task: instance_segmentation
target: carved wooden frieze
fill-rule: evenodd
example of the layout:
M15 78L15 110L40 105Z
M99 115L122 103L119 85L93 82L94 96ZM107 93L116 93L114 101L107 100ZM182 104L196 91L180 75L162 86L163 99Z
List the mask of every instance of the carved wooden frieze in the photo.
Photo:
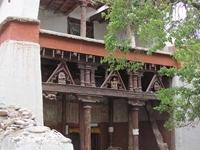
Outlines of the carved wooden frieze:
M62 61L57 67L46 82L54 83L63 84L75 84L70 72L67 65L65 61Z
M128 120L128 109L126 100L121 99L123 100L115 99L117 100L113 100L113 121L116 122L127 122Z
M162 88L164 88L164 86L162 82L162 75L159 75L155 74L151 80L151 81L148 87L147 88L146 92L156 92L160 90Z
M101 88L106 88L117 89L121 89L126 90L126 88L120 75L118 71L116 71L112 70L106 78L104 82L101 86Z
M91 104L92 107L91 112L91 122L97 123L104 122L108 122L109 118L109 109L108 104Z
M54 101L44 100L43 108L44 116L44 123L46 124L57 125L60 121L61 123L62 112L61 103L60 101Z
M73 123L78 124L79 122L79 103L76 103L67 101L66 108L66 119L67 123Z
M77 99L77 97L73 94L66 94L66 100L71 101L76 101Z

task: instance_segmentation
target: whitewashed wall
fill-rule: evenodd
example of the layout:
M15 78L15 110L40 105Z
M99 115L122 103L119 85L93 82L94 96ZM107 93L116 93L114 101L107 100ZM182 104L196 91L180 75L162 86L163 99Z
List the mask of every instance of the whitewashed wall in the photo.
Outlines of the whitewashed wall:
M9 0L0 0L0 24L6 18L10 16L17 17L29 18L33 19L37 19L38 13L39 4L40 0L11 0L10 4L8 1Z
M41 22L40 24L40 28L43 29L50 30L63 33L67 33L67 28L68 26L67 21L67 17L69 17L79 19L81 18L81 9L82 8L78 7L76 9L67 16L64 15L59 13L55 14L53 11L49 11L41 9L39 11L38 18ZM94 22L94 38L97 39L103 40L104 38L104 34L105 36L107 32L106 27L106 23L100 24L98 22ZM86 19L89 21L90 16L96 13L97 13L97 11L93 9L88 7L87 10L87 15Z
M40 47L38 44L29 42L8 40L4 42L4 43L0 45L0 84L0 103L2 102L8 105L13 105L27 108L35 114L37 118L37 122L42 125L43 123L43 115L42 92L41 80L40 57Z
M191 127L179 128L175 129L175 150L199 150L200 148L200 144L199 140L200 134L200 124L198 124L198 125L194 127L196 128ZM176 86L180 86L184 84L179 80L179 77L174 77L172 82L173 84L171 85Z
M56 15L53 11L49 11L41 9L39 11L38 18L40 21L40 28L43 29L50 30L63 33L67 33L67 16L62 15L64 14L56 13Z
M40 24L40 28L43 29L50 30L63 33L67 33L67 28L68 26L67 21L67 17L73 17L71 18L81 19L81 8L78 6L76 9L67 16L63 15L64 14L56 13L55 15L54 11L49 11L41 9L39 11L38 18L41 22ZM94 38L97 39L104 40L104 37L107 33L107 23L100 23L96 21L94 21ZM132 40L132 47L144 47L144 44L140 41L138 36L134 37L133 35ZM92 8L88 7L87 10L87 14L86 18L88 22L89 21L90 17L91 16L99 12L99 10L96 10ZM101 11L101 8L100 9Z

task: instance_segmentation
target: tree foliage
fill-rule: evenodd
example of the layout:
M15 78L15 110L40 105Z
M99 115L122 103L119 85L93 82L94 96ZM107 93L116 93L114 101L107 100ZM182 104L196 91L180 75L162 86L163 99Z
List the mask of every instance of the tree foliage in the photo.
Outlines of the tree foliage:
M165 124L168 129L172 129L172 127L181 127L189 125L194 125L195 122L199 120L200 110L200 70L199 66L200 62L200 50L199 52L200 45L199 36L200 20L200 14L198 1L186 0L126 0L104 0L109 7L108 14L104 15L109 22L107 29L108 29L108 33L105 38L106 49L109 55L102 61L110 63L112 69L123 69L132 66L131 70L135 70L141 67L142 64L137 63L137 58L133 58L133 61L131 65L125 59L130 50L131 40L125 35L127 26L131 27L133 35L138 35L140 39L149 49L148 53L149 55L158 50L162 50L166 45L166 43L171 43L176 48L176 52L172 53L172 57L183 64L181 68L162 68L160 72L164 73L168 76L172 77L176 76L180 77L180 81L185 84L171 88L160 90L156 95L159 100L161 100L161 105L155 108L161 112L168 112L172 116L166 124ZM124 53L120 59L115 57L118 52Z

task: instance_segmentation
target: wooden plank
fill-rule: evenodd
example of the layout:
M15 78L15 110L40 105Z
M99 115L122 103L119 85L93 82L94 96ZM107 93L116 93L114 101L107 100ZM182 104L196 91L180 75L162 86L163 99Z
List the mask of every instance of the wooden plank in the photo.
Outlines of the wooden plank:
M48 10L51 6L53 4L55 4L53 3L57 0L51 0L51 2L47 5L45 9L47 9Z
M70 0L66 0L59 8L60 9L58 9L53 13L56 13L62 11L62 10L67 4Z
M67 15L73 11L79 4L77 3L75 4L71 7L69 7L71 8L67 10L64 14Z
M167 143L165 143L162 135L160 131L157 123L154 116L154 112L151 104L149 100L147 103L146 101L146 105L145 105L149 120L151 124L152 130L154 134L156 141L160 150L169 150Z
M106 9L90 17L90 21L92 22L97 20L97 21L102 20L106 21L105 20L104 16L103 18L102 15L103 12L107 14L108 9Z
M129 98L139 100L157 100L154 94L152 93L136 93L132 91L118 90L114 89L110 89L94 87L86 87L75 85L65 85L50 83L42 83L42 87L43 91L53 92L68 93L72 93L81 95L98 96L102 97L103 96L110 97Z

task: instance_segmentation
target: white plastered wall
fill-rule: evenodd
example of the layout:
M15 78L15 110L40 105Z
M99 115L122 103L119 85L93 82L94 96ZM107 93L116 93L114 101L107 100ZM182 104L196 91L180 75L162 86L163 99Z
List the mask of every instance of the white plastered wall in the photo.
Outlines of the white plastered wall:
M40 28L43 29L50 30L63 33L67 33L67 16L64 16L64 15L60 13L56 13L56 14L52 11L48 11L43 9L39 9L38 19L40 20Z
M42 92L41 80L40 59L40 47L38 44L29 42L19 41L13 41L9 40L0 45L0 79L0 102L4 103L8 105L13 105L21 107L25 107L32 111L36 116L38 124L43 124L43 115Z
M21 17L26 18L37 19L38 13L39 4L40 0L10 0L10 2L7 1L9 0L0 0L0 23L8 17L10 16L15 17Z
M81 19L81 8L78 6L76 9L67 16L63 15L65 14L58 13L54 13L54 11L48 11L41 8L40 7L38 18L41 22L40 24L40 28L43 29L50 30L63 33L67 33L67 28L68 26L67 21L67 17L73 17L71 18ZM104 40L104 37L107 33L107 23L100 23L96 21L93 22L94 32L94 39ZM138 36L132 36L132 47L144 47L144 44L140 41ZM99 12L100 11L88 7L87 10L86 20L89 21L90 17L91 16Z
M42 125L43 123L43 114L42 93L41 76L40 51L40 47L38 44L24 41L13 41L8 39L8 40L0 44L0 50L0 92L0 101L6 104L15 105L21 107L25 107L29 109L34 112L37 118L38 123ZM0 23L8 17L16 18L19 20L21 18L29 20L33 19L37 19L39 7L40 0L10 0L10 2L7 0L0 0Z
M175 133L174 131L175 137L175 150L199 150L200 148L200 144L199 140L200 134L200 124L198 124L198 125L194 127L196 128L191 127L179 128L175 129ZM179 77L174 77L172 82L173 84L171 85L176 86L180 86L184 84L179 80Z
M50 30L63 33L67 33L67 28L68 26L67 21L67 17L69 17L79 19L81 18L81 8L78 6L76 9L67 16L65 16L64 14L56 13L52 12L54 11L49 11L41 9L40 8L38 18L41 22L40 23L40 28L43 29ZM94 39L97 39L104 40L104 36L106 35L107 31L106 26L108 25L105 23L99 24L99 23L95 21L94 24ZM87 21L89 21L89 17L97 12L93 9L88 7L87 10L87 18L86 16Z

